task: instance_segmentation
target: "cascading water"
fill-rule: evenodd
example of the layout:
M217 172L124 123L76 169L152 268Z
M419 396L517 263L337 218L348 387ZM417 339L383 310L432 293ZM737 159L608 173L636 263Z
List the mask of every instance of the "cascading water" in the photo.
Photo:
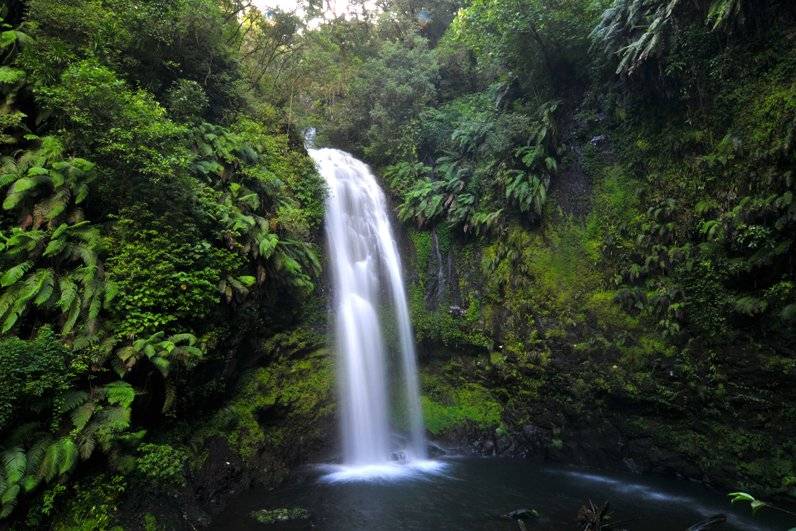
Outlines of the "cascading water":
M342 151L333 149L309 149L310 154L330 189L326 204L326 225L333 283L338 357L338 375L345 470L337 479L345 479L352 470L359 470L353 476L368 475L368 469L375 475L394 475L398 469L392 454L389 416L390 410L386 347L378 310L385 290L381 285L384 278L397 323L406 410L409 421L409 446L403 449L408 464L417 468L433 468L432 462L426 461L426 445L420 405L415 351L398 250L387 212L385 196L367 165Z

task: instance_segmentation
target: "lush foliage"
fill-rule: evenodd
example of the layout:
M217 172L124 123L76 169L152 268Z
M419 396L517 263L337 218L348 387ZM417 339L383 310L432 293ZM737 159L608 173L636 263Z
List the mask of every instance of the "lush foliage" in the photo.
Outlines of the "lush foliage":
M301 144L300 129L317 127L317 143L348 149L375 166L405 227L410 307L425 366L423 404L429 431L439 437L486 437L496 441L533 439L532 450L561 459L605 458L776 496L793 496L796 483L794 393L796 325L796 180L796 57L793 44L796 4L786 0L386 0L356 3L351 16L334 16L315 0L293 13L259 10L240 0L13 0L0 7L0 369L0 514L20 525L109 529L122 501L184 491L222 469L239 475L238 463L278 480L307 447L314 449L330 432L332 371L323 340L302 320L323 322L324 292L314 290L322 265L317 238L323 215L323 186ZM736 493L735 500L761 504L752 494ZM152 515L136 523L153 528Z
M597 434L623 432L622 456L656 467L650 455L677 455L678 471L763 492L792 495L794 486L792 380L794 373L794 235L796 231L794 192L794 101L793 3L723 0L616 0L612 1L470 0L437 20L446 30L429 34L426 18L404 16L422 11L423 3L391 2L380 16L325 22L308 43L308 55L331 49L322 34L346 49L342 64L328 77L321 71L307 95L319 94L318 86L337 90L331 99L312 97L296 108L297 121L318 126L318 139L348 147L378 167L395 203L397 216L410 228L410 302L418 341L429 362L425 406L429 426L439 435L455 435L468 416L480 417L460 394L478 384L500 403L501 421L484 423L482 429L521 432L528 423L537 427L548 453L578 459L594 445L582 424ZM434 89L411 101L371 97L402 74L383 69L388 49L393 57L417 57L418 39L425 39L433 65L417 59L403 68L418 80L433 79ZM456 386L443 396L431 397L440 380ZM338 129L340 115L354 127ZM397 129L386 118L401 117Z
M77 500L95 504L98 514L83 515L101 529L112 521L116 498L102 503L88 485L68 502L63 483L82 476L80 462L103 460L110 469L131 475L154 488L170 489L184 485L185 452L170 446L142 442L165 416L175 417L223 394L229 382L208 380L207 369L233 365L227 353L241 346L247 330L277 329L288 316L284 304L299 308L301 299L312 291L320 266L315 239L322 213L323 188L313 166L277 110L268 104L241 64L256 35L241 32L236 15L243 5L200 0L163 3L32 0L5 5L0 12L0 77L2 162L0 166L0 363L6 384L0 397L0 516L7 517L21 504L28 507L30 525L42 517L76 519L85 508ZM267 315L278 301L282 309L271 319Z

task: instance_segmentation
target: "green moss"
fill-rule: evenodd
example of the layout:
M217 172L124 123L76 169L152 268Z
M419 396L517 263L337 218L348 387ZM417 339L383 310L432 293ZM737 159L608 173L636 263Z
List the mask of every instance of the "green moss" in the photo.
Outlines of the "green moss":
M284 357L266 366L250 370L242 375L233 399L213 416L204 428L197 433L194 440L202 440L214 435L220 435L226 438L231 448L236 449L245 460L251 459L265 448L282 449L295 438L311 439L321 437L325 428L324 419L334 412L334 402L332 395L334 377L331 357L326 349L309 340L307 332L294 332L270 340L267 345L275 355L281 353Z
M296 507L292 508L264 509L254 511L250 514L251 518L261 524L272 524L294 520L305 520L309 518L310 514L306 509Z
M51 528L59 531L73 530L90 531L119 530L123 528L114 525L119 502L127 489L126 479L120 475L101 474L81 479L76 482L68 490L60 489L61 497L65 498L65 506L50 523ZM44 517L52 517L53 513L45 513ZM56 490L60 486L56 486L51 492ZM40 514L35 518L41 518ZM45 510L47 504L45 499Z
M439 249L442 254L445 255L451 251L453 240L453 227L448 223L441 223L435 227Z
M607 237L612 240L621 239L621 229L637 217L640 204L640 184L637 179L632 178L625 167L619 164L601 165L595 164L595 186L592 209L587 218L584 234L584 244L589 257L596 262L602 258L602 247Z
M482 429L495 429L500 425L502 416L502 407L492 396L488 390L479 384L471 383L462 384L455 387L449 385L436 378L426 375L423 380L424 391L421 399L425 424L428 431L436 436L440 436L452 430L463 427L472 426Z
M155 489L163 491L178 489L185 484L184 470L188 455L186 451L166 444L142 444L138 449L139 454L135 462L135 473L149 485Z
M424 274L430 259L432 247L432 241L430 232L414 229L409 229L407 232L414 248L415 256L415 263L416 271L420 274Z

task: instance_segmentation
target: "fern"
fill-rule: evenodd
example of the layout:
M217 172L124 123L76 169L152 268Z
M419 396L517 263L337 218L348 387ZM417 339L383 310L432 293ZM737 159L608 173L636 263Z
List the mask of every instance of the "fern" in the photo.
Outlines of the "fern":
M3 320L2 333L7 332L13 328L31 304L41 308L59 310L63 316L62 334L71 334L81 317L86 331L90 333L96 330L101 311L107 304L105 275L95 249L99 244L99 232L86 221L74 224L62 224L51 230L27 230L16 228L6 237L4 253L8 260L17 260L16 264L0 275L0 284L8 288L0 297L0 316ZM116 288L111 286L111 297Z
M197 342L196 336L186 333L176 334L165 338L164 332L159 332L147 338L138 339L132 344L120 348L114 353L119 362L117 371L122 375L134 367L145 356L160 372L165 379L171 370L171 364L175 361L187 367L191 367L195 361L201 358L204 354L202 349L194 346Z
M681 0L615 0L611 7L604 11L600 23L596 26L591 35L594 42L603 44L606 52L619 57L619 63L616 70L617 74L632 74L649 59L663 54L666 49L673 22L673 16Z
M749 316L753 316L764 312L769 304L766 301L752 296L743 296L745 297L740 297L734 300L734 307L737 312Z
M74 441L68 437L63 437L51 443L44 454L39 472L40 476L50 483L55 477L64 475L72 470L77 463L78 455L78 448Z
M96 404L91 401L73 409L70 416L74 429L79 431L83 429L91 418L96 409Z
M89 399L89 395L84 391L79 390L75 391L68 392L61 400L62 407L65 411L69 411L85 403Z
M0 277L0 286L4 287L8 287L13 285L21 279L33 266L32 261L28 260L14 266L3 273Z
M62 161L63 146L57 140L51 137L41 138L39 148L25 153L17 159L9 158L5 159L0 176L0 185L9 187L2 206L6 210L17 210L21 219L32 219L33 228L38 228L45 223L52 224L58 219L74 213L76 205L84 201L88 193L88 186L95 178L94 165L88 161L76 158Z
M21 448L17 447L4 451L0 456L0 464L2 464L4 475L4 480L8 486L17 483L24 477L27 466L27 459L24 451Z
M714 0L711 4L708 11L706 20L707 24L711 26L712 30L723 29L727 29L733 26L739 26L744 24L745 20L744 9L744 0Z

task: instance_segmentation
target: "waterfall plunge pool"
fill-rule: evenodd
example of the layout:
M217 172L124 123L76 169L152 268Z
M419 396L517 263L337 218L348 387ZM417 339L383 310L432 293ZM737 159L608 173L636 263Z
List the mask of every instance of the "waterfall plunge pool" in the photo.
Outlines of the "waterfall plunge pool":
M413 470L405 465L400 477L372 476L368 482L345 476L343 468L333 470L327 465L306 466L288 483L276 491L252 490L238 495L216 519L215 529L235 530L264 529L294 530L313 529L349 531L358 530L486 530L518 530L517 523L499 518L503 514L520 508L537 509L539 517L526 522L528 530L563 531L577 529L576 516L579 508L590 498L596 505L608 501L618 529L653 531L685 531L689 526L716 514L726 514L727 522L711 529L731 531L778 530L789 529L788 521L773 513L752 514L747 506L733 506L724 495L699 484L647 475L605 474L573 468L550 467L531 460L464 457L440 459L441 466L428 471ZM252 511L300 506L310 512L309 519L264 525L251 518ZM343 474L340 481L329 481L328 474L335 471Z
M380 481L394 481L404 479L419 479L425 474L442 474L447 465L444 461L423 459L404 462L391 462L367 465L336 465L328 464L318 465L317 469L324 473L318 480L323 483L367 482Z

